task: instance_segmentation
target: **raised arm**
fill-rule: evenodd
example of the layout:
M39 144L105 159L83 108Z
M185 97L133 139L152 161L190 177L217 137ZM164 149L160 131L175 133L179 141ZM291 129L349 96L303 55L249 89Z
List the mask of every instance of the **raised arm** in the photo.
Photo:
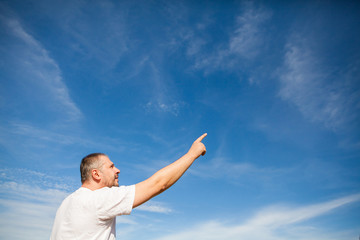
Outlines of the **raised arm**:
M205 133L196 140L194 142L188 152L178 160L156 172L156 173L146 180L135 185L135 198L134 202L133 207L134 208L144 203L150 199L164 191L173 185L185 172L191 165L200 155L205 155L206 151L205 145L201 141L208 135Z

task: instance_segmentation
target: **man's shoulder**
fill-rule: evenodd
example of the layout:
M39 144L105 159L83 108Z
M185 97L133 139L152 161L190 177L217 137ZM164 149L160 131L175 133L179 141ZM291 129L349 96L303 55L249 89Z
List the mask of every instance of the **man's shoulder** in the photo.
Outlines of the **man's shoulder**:
M91 190L86 188L80 187L80 188L73 192L64 199L61 205L61 208L68 208L71 206L73 207L85 205L89 206L93 205L93 201L94 197L92 196L92 192Z
M97 199L101 200L116 199L120 199L128 197L132 197L132 195L135 195L135 185L130 185L128 186L124 186L114 187L108 188L110 187L106 187L93 191L94 198Z
M127 186L123 185L121 186L105 187L92 191L95 192L100 192L104 191L104 192L108 191L110 192L123 191L127 191L135 187L135 185L129 185Z
M89 189L84 187L81 187L79 188L70 194L69 196L75 196L84 194L88 194L92 192L93 191Z
M67 199L78 200L84 199L88 201L90 199L96 200L110 197L115 196L113 197L118 197L125 196L129 194L134 194L135 190L135 185L131 185L127 186L123 186L115 187L108 188L110 187L105 187L94 190L85 187L81 187L72 193L67 197Z
M84 196L89 196L89 193L90 195L92 191L89 189L82 187L79 188L67 196L64 200L65 201L70 201L76 199L82 198Z

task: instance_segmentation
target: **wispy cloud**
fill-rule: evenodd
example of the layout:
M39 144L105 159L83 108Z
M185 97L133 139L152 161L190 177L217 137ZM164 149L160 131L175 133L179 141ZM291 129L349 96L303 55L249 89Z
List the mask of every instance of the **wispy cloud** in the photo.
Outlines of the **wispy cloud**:
M51 58L47 50L42 45L42 44L26 31L18 19L14 18L9 18L4 16L0 16L0 20L7 29L8 36L14 44L6 48L2 47L2 51L8 59L8 69L17 69L15 75L16 81L21 82L20 86L27 86L22 90L33 94L30 99L37 99L41 97L44 105L46 105L51 111L60 113L66 116L65 120L75 121L82 117L82 113L71 98L67 87L62 78L61 70L55 60ZM8 83L13 82L9 80ZM8 43L10 45L10 39Z
M57 20L59 26L67 36L71 36L72 40L70 44L73 53L78 53L82 57L83 61L74 63L81 65L83 62L92 66L96 64L97 71L101 72L102 76L107 74L116 67L124 53L128 51L129 37L126 31L127 29L125 17L127 13L122 11L127 7L128 3L124 2L120 3L105 0L103 1L94 3L90 5L84 2L79 2L69 1L65 8L61 2L61 7L51 4L46 4L50 9L49 13L53 14L52 18ZM91 13L96 8L96 14ZM116 7L118 3L122 7Z
M236 20L236 28L230 39L229 46L229 53L236 54L244 58L249 59L256 57L259 53L261 44L264 42L263 37L264 32L262 26L263 23L271 17L271 13L269 11L262 8L255 8L253 2L245 2L245 9L242 15L238 16Z
M28 137L34 139L36 139L36 142L54 142L58 144L64 144L66 145L75 143L77 139L76 140L74 136L67 135L63 133L59 133L42 128L39 128L29 124L17 122L13 122L10 126L10 132L15 135L25 137L23 136Z
M148 66L150 67L149 74L149 79L153 88L151 98L144 107L147 111L151 112L152 111L164 113L169 113L175 116L179 114L181 108L184 103L176 98L176 92L175 87L172 87L171 84L172 82L170 78L165 80L159 69L157 64L152 61L148 61Z
M161 99L156 99L148 102L147 103L144 107L147 111L151 112L152 111L168 113L170 113L176 116L179 114L180 108L180 103L174 102L175 103L170 103L166 102Z
M116 138L105 136L98 136L94 139L94 133L88 133L93 135L87 138L87 134L77 134L71 130L57 129L42 127L38 127L28 123L20 122L13 122L4 127L0 127L0 145L10 153L14 159L22 161L35 161L45 163L51 159L63 158L64 154L64 149L67 153L65 155L69 156L70 149L76 147L79 152L81 148L85 152L90 150L97 151L118 153L124 151L129 152L136 151L140 146L136 143L126 141L120 137ZM78 162L75 164L71 161L61 161L56 164L56 167L61 168L78 168ZM71 164L64 164L71 162Z
M277 180L280 176L283 177L288 175L293 170L291 169L271 167L260 167L250 162L239 159L230 158L227 153L227 148L229 145L226 140L228 136L230 130L225 128L222 132L221 136L218 137L218 148L214 150L213 157L205 162L199 161L198 165L194 168L190 168L188 171L192 174L199 177L211 179L221 179L238 184L247 184L249 181L253 184L268 185L273 182ZM241 181L237 180L241 179Z
M16 201L20 201L25 200L30 202L34 202L47 203L54 203L56 207L60 200L62 200L68 193L63 190L55 189L43 189L38 185L32 185L32 187L27 184L20 184L16 182L6 182L1 184L0 192L5 196L10 199Z
M11 122L8 124L4 125L4 127L0 127L0 144L11 156L11 161L21 161L19 162L27 161L41 163L45 163L51 159L61 157L62 153L59 153L59 150L73 146L83 146L90 143L90 140L85 138L77 137L74 133L51 129L44 127L37 127L32 124L20 122Z
M2 217L0 221L0 236L5 239L48 239L50 235L51 230L56 211L61 202L68 194L64 183L59 179L48 177L40 172L28 171L24 169L0 169L0 208L2 213ZM52 178L52 183L48 181Z
M283 226L305 221L312 218L322 215L331 211L332 210L347 204L355 202L360 201L360 194L357 194L317 204L300 207L288 207L284 206L278 207L278 206L266 208L260 212L246 224L249 226L259 226L273 228L278 228Z
M192 168L188 170L193 175L201 178L210 179L218 179L239 186L239 185L244 186L254 185L260 188L270 188L279 187L279 184L285 184L280 180L284 178L289 178L294 171L294 169L290 168L262 167L249 162L244 162L238 161L224 157L215 157L204 163L199 162L197 168Z
M356 194L322 203L311 205L297 207L277 206L269 207L261 210L248 220L240 224L229 224L228 221L224 223L217 221L210 221L196 225L194 228L179 233L171 234L157 239L160 240L171 239L175 240L186 239L197 239L201 240L222 239L245 239L249 240L256 239L271 239L282 240L293 239L297 240L314 239L320 240L331 239L347 239L356 236L350 234L358 234L355 230L351 229L347 232L336 232L336 230L324 229L314 227L305 223L305 221L326 214L330 214L331 211L348 204L360 201L360 194Z
M331 91L331 87L326 82L326 76L322 71L321 65L308 49L292 44L287 45L287 51L285 57L286 72L281 77L281 83L280 96L285 100L290 101L296 105L305 117L313 121L322 122L329 127L334 127L340 124L342 111L341 106L338 101L340 96L335 91Z
M22 186L29 184L29 182L35 186L40 186L44 188L61 190L62 191L67 191L72 190L75 184L75 180L68 177L62 176L63 177L53 176L47 175L41 172L31 170L22 168L4 168L0 170L0 180L4 185L2 190L6 189L10 191L11 190L15 189L17 185ZM20 194L28 195L29 196L33 194L30 187L28 190L23 190Z
M155 201L150 201L136 208L136 210L151 212L159 213L163 213L167 214L172 212L172 209L168 207L163 203Z
M233 30L228 33L228 40L211 47L214 51L208 53L208 44L210 44L207 40L195 34L191 31L187 34L185 40L188 44L187 55L195 60L194 68L205 70L205 73L209 73L215 70L239 71L239 68L245 68L251 61L257 57L263 47L265 30L264 25L267 20L271 18L271 12L263 7L258 7L251 1L242 3L241 13L235 19ZM212 27L210 23L206 23L204 29Z
M283 100L288 101L295 105L307 120L314 122L323 124L326 128L336 131L343 128L348 124L352 124L358 118L357 113L358 108L356 103L359 97L357 89L355 85L358 77L351 67L340 71L333 67L327 65L323 62L321 57L312 49L309 41L293 33L285 48L284 64L280 71L280 88L279 95ZM358 65L358 63L352 63L351 65Z

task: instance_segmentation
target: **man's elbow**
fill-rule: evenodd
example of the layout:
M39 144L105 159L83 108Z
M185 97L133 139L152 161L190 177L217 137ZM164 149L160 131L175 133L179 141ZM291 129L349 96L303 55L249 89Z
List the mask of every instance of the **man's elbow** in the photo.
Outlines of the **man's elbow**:
M163 192L169 188L170 187L167 181L165 181L162 179L157 179L157 182L156 180L154 188L155 190L155 195L157 195Z

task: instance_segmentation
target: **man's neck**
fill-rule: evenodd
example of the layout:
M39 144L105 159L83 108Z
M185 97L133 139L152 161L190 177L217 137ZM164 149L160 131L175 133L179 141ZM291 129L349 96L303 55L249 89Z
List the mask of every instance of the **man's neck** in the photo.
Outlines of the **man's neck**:
M103 187L102 185L101 187L98 183L90 182L84 182L82 185L83 188L87 188L93 191L99 189Z

